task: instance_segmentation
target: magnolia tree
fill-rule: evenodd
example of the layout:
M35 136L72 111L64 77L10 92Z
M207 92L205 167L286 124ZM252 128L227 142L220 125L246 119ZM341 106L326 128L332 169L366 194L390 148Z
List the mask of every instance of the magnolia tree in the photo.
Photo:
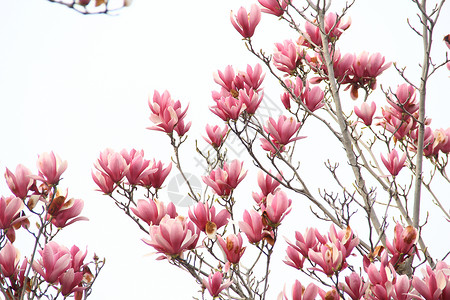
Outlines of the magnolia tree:
M91 174L100 190L142 230L143 247L149 247L158 253L157 258L188 272L199 287L198 299L270 299L271 266L280 262L275 259L274 249L284 249L286 266L306 275L289 287L274 293L281 299L450 299L450 268L445 261L447 255L433 256L422 230L428 221L423 208L436 205L445 226L450 217L447 203L441 201L436 191L449 182L446 170L450 148L450 129L432 129L430 120L425 114L427 84L439 68L450 68L445 46L450 48L449 36L435 46L442 50L439 57L431 58L433 33L445 1L428 4L424 1L410 1L417 9L417 23L409 25L422 41L424 50L420 78L406 76L404 67L387 62L381 53L345 53L339 50L339 38L350 30L351 1L336 11L331 11L331 1L311 1L259 0L248 9L242 8L231 14L231 23L242 37L247 50L261 61L240 71L229 65L213 75L218 88L212 94L210 109L221 125L205 124L205 141L211 146L210 151L191 149L205 161L204 190L198 192L183 167L182 160L192 154L185 147L191 122L187 121L187 104L173 100L169 92L155 92L149 101L151 129L166 134L174 152L171 163L145 159L143 150L103 150ZM83 205L81 200L71 199L58 188L61 174L67 165L52 153L39 156L37 176L23 166L18 166L15 174L7 170L6 177L14 196L1 198L2 248L0 258L2 292L8 299L42 297L73 296L78 299L88 296L91 286L103 264L96 256L91 263L84 262L86 253L74 246L70 250L52 240L60 229L84 217L78 217ZM335 181L323 187L307 179L310 170L300 165L299 147L311 147L307 138L315 134L304 125L312 123L329 132L330 156L341 151L346 163L325 162L328 176ZM259 49L252 38L263 14L274 22L283 22L294 31L295 40L275 41L274 51ZM161 194L165 180L170 172L179 172L187 184L192 203L186 215L177 212L177 207ZM300 224L285 237L279 235L297 201L308 201L317 220L329 224L327 232ZM257 114L264 97L264 80L267 75L279 81L281 115L265 118ZM21 259L13 245L14 233L22 225L35 241L30 257ZM403 84L382 88L383 98L373 96L378 77L389 68L396 68ZM236 138L246 151L246 162L230 158L226 140ZM242 198L238 192L245 189L242 184L252 181L260 187L252 193L252 202ZM254 179L246 174L252 167L259 171ZM29 225L30 218L38 218L36 226Z

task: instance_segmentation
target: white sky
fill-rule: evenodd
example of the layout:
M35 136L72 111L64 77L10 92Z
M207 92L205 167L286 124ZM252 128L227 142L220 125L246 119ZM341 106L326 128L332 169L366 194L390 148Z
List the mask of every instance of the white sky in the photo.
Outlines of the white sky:
M80 246L88 245L90 257L94 251L101 257L107 257L107 264L95 285L92 299L189 299L198 290L190 276L164 262L154 260L155 256L145 256L153 250L141 242L143 235L113 204L107 197L93 191L96 187L91 179L90 170L99 153L108 147L118 150L125 148L145 149L146 158L156 158L167 163L171 153L165 135L144 129L150 125L147 99L154 89L161 91L168 89L174 98L190 104L187 119L193 121L190 140L201 139L206 121L220 125L220 119L207 112L212 103L210 92L217 88L212 79L212 72L231 64L243 70L248 62L253 65L257 62L245 49L239 35L229 23L229 11L242 5L249 7L251 1L226 0L166 1L149 1L135 0L132 6L115 16L83 16L62 6L42 0L2 0L0 4L0 124L1 131L0 164L1 173L7 165L12 170L21 162L34 171L38 153L52 150L70 163L61 185L69 188L69 195L86 201L83 215L90 218L90 222L79 222L63 231L57 240L69 247L74 243ZM380 52L386 56L388 61L397 61L401 65L407 65L411 75L417 76L417 62L421 61L421 46L405 24L406 16L414 17L411 1L380 1L359 1L351 11L352 25L342 38L341 45L342 52ZM437 74L439 79L430 84L428 115L433 118L433 128L449 127L448 74L443 70ZM289 38L296 38L295 34L276 22L273 16L263 14L263 19L255 35L256 44L271 52L274 43ZM280 261L274 264L274 271L272 295L276 295L286 280L290 286L297 273ZM447 4L441 17L442 24L436 28L436 58L442 58L446 48L441 40L450 27L450 10ZM400 81L392 68L379 79L381 83L395 87ZM266 94L278 102L280 90L273 81L266 80ZM195 153L192 147L185 147L184 161L189 166ZM311 224L306 222L286 231L291 237L293 230L302 230ZM290 217L294 220L303 215L303 209L294 209ZM278 258L284 258L285 243L280 241ZM0 186L0 194L10 195L3 181ZM343 1L335 1L334 6L339 7Z

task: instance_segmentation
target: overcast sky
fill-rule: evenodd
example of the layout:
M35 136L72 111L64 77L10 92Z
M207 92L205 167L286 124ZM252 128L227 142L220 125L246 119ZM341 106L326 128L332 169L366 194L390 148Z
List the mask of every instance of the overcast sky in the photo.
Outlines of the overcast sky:
M147 100L154 90L169 90L174 98L190 104L187 119L193 121L190 140L200 139L206 122L221 124L219 119L208 112L208 108L212 103L210 90L217 89L211 74L229 64L241 69L257 62L246 50L238 34L231 25L229 19L230 9L236 10L242 5L249 7L251 1L226 0L166 1L151 1L135 0L130 8L120 11L117 16L84 16L61 6L42 0L2 0L0 4L0 124L1 131L0 166L1 173L7 165L12 170L20 162L34 171L38 153L53 150L69 163L62 185L70 189L68 195L85 200L85 214L91 221L74 224L62 232L57 240L69 247L74 243L83 248L87 244L90 257L94 251L101 257L107 257L107 264L94 287L93 299L189 299L198 289L188 275L149 254L154 250L142 243L143 234L120 212L108 198L95 191L90 172L99 152L108 147L118 150L135 148L144 149L147 157L169 162L171 150L167 145L168 138L163 134L146 130L150 125ZM381 52L387 59L408 67L407 72L418 82L417 63L421 61L421 45L406 24L406 16L415 19L411 1L360 1L349 11L354 23L342 37L341 52ZM430 85L428 115L433 118L433 128L449 128L448 73L441 71ZM257 46L271 52L274 42L297 38L295 33L280 25L274 16L264 15L254 38ZM441 24L436 29L436 57L441 59L446 51L442 39L450 27L450 10L447 4L441 17ZM280 89L269 78L265 85L267 96L275 102L279 99ZM392 68L381 77L380 82L394 87L401 81ZM286 275L272 282L272 296L282 289ZM297 275L280 261L273 267L281 274ZM195 149L187 147L184 158L191 165ZM0 185L0 195L10 195L3 181ZM280 260L284 256L285 243L278 247ZM302 231L311 224L305 223L294 229ZM302 209L294 209L292 214L302 215ZM335 1L334 6L339 7L341 1Z

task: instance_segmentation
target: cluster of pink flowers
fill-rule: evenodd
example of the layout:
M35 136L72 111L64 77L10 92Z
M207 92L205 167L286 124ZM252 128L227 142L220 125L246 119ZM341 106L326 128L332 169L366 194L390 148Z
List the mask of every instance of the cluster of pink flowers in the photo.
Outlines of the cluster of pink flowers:
M221 86L220 92L214 91L213 90L212 97L216 104L209 109L224 121L237 120L243 111L250 115L254 114L259 106L263 98L263 94L261 85L265 76L262 72L262 67L258 64L253 68L248 64L246 71L240 71L236 74L232 66L227 66L223 72L219 70L218 72L214 74L214 81Z
M291 109L291 100L297 103L301 102L307 107L309 111L313 112L319 109L325 105L323 101L324 97L324 92L318 85L311 89L307 81L305 87L301 78L302 77L297 76L295 82L287 79L285 83L289 90L281 95L281 100L283 104L286 109Z
M223 197L228 197L232 192L245 177L247 173L247 171L244 172L242 168L244 162L239 162L238 160L234 160L230 163L224 163L223 168L218 167L210 172L209 176L203 176L202 178L205 184L212 188L217 195Z
M172 164L170 163L165 169L161 161L151 161L144 158L144 150L139 151L134 149L128 152L125 148L120 152L116 152L111 149L107 149L100 153L100 157L95 164L96 171L91 173L94 181L103 193L110 195L125 177L127 180L128 184L142 186L149 188L160 189L171 170Z

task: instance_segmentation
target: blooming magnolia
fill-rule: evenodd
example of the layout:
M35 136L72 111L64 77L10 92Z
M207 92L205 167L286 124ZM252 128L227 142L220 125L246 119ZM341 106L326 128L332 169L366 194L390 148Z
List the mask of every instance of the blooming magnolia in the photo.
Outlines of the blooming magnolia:
M354 111L357 116L361 119L362 119L365 125L370 126L372 123L373 117L375 113L376 109L376 104L373 102L370 103L370 105L366 102L362 102L360 109L356 106L354 107Z
M243 241L242 237L241 237L240 233L236 235L235 234L231 234L227 236L226 241L219 235L218 236L218 240L221 247L227 259L230 263L235 264L239 263L240 259L244 253L246 247L242 247Z
M162 186L165 180L169 174L172 168L172 162L171 164L170 162L168 166L164 168L164 166L161 161L156 162L155 158L149 167L152 171L145 174L145 176L141 177L141 184L146 187L152 187L156 189L160 189Z
M319 291L319 289L314 283L310 283L306 288L297 280L296 280L292 288L292 300L310 300L315 299ZM286 293L286 291L284 288L283 294L278 295L278 300L287 300L289 299ZM326 299L328 300L328 298L324 298Z
M168 203L167 207L163 202L156 199L152 199L142 200L142 199L137 201L137 204L136 208L132 207L130 208L134 214L149 225L159 225L160 221L167 215L171 218L176 218L177 214L175 206L172 202Z
M252 89L246 90L245 91L244 89L239 91L239 97L240 101L242 101L245 106L245 110L248 114L253 115L256 111L262 101L264 95L263 91L259 94Z
M3 248L0 251L0 265L1 277L9 277L13 276L17 272L17 268L19 260L19 254L16 248L8 241L7 241Z
M345 21L341 18L335 13L328 13L325 17L324 24L325 28L325 32L328 36L331 41L338 39L343 32L350 27L351 23L351 19L349 18ZM313 48L316 46L322 46L322 41L319 28L316 20L314 20L314 23L306 22L305 25L305 31L301 33L304 38L303 45L309 47Z
M102 172L97 171L93 172L92 170L91 175L94 181L100 189L97 191L101 191L105 194L111 194L115 189L116 185L109 175L106 174Z
M29 190L32 186L34 184L34 180L31 176L32 174L30 170L26 167L20 164L16 168L15 173L12 173L7 167L6 169L5 176L7 184L13 194L18 197L24 199L27 195Z
M290 0L258 0L258 2L264 7L261 11L270 14L272 14L279 17L282 16L287 7L287 6L290 2Z
M279 190L273 194L269 194L266 199L266 204L261 206L262 209L269 222L269 226L270 225L274 227L277 227L284 218L291 210L292 200L287 198L286 192Z
M361 276L354 272L353 271L350 275L345 277L345 283L340 283L339 286L342 290L350 296L352 300L357 300L361 299L365 296L366 292L369 287L369 282L364 282L363 278L361 278Z
M250 243L257 243L261 241L268 233L264 231L264 228L261 215L253 209L249 211L245 210L243 216L243 221L239 221L239 227L241 231L245 233Z
M401 224L397 223L394 229L395 234L394 239L392 245L386 238L386 246L390 253L393 255L390 261L394 267L402 263L407 257L415 254L417 250L415 246L419 237L417 229L412 226L408 226L404 228Z
M206 126L206 132L208 136L209 137L204 137L205 141L215 148L220 148L222 145L228 132L228 127L226 126L223 128L221 128L217 125L213 127L208 124Z
M9 229L14 224L18 222L24 218L17 219L21 210L22 210L24 205L22 199L13 196L9 197L5 197L1 196L0 199L0 229Z
M190 221L180 216L173 218L166 216L160 221L159 225L154 225L150 226L150 232L149 230L150 239L143 239L144 243L154 248L159 253L164 254L169 257L176 257L181 255L186 250L195 247L198 239L198 235L193 228L189 226Z
M74 292L82 291L88 287L86 287L80 286L80 284L83 279L83 272L75 272L73 268L71 268L66 271L59 277L59 281L61 285L61 291L62 295L67 296Z
M262 68L260 64L256 64L254 68L253 68L249 65L247 65L246 71L239 71L237 77L235 80L240 82L236 84L236 88L240 90L241 82L243 82L244 86L252 89L258 92L260 92L261 88L260 87L266 75L262 73Z
M216 100L215 99L216 105L209 108L212 112L225 121L233 120L237 120L242 112L245 110L246 106L244 105L242 100L234 98L233 96L223 96Z
M67 248L63 247L59 245L55 242L51 241L45 246L43 250L39 250L42 259L33 261L32 265L33 269L37 272L49 283L56 283L60 275L64 273L70 266L71 260L71 255Z
M221 211L216 214L215 208L214 206L210 207L207 203L198 202L192 209L190 208L188 213L191 220L196 224L199 229L207 234L209 238L214 238L217 230L218 229L227 224L230 217L230 213L226 209L222 209Z
M121 181L124 177L128 169L128 165L124 157L119 153L113 150L108 148L101 152L99 157L95 165L95 168L109 177L112 182L117 183Z
M227 196L231 194L232 190L236 188L239 183L246 177L247 171L244 172L242 168L243 162L239 162L238 160L233 160L230 164L224 163L223 169L219 168L219 167L212 171L209 176L203 176L202 178L204 182L214 190L217 195L222 196Z
M250 12L247 13L246 9L243 6L239 9L236 15L233 15L233 12L231 12L230 19L232 24L239 33L245 38L251 38L253 35L256 27L260 21L261 17L261 10L256 4L252 4L251 7Z
M281 43L276 43L275 46L276 48L274 52L273 57L274 64L277 69L290 75L294 74L296 69L301 63L303 56L303 52L298 44L295 43L291 40L286 40Z
M39 175L34 178L43 181L50 185L57 184L59 181L62 174L67 168L67 161L62 161L59 156L56 155L52 152L48 153L46 152L38 155L37 166L39 171Z
M394 148L389 154L386 160L382 154L381 153L381 158L385 166L391 174L393 176L397 176L400 171L403 167L406 159L406 153L404 153L402 157L399 159L397 151Z
M203 286L206 288L212 297L216 297L220 294L222 290L226 289L232 284L232 280L228 279L227 278L224 282L223 279L223 273L219 271L217 272L212 273L207 277L209 278L204 278L202 281Z
M273 138L277 144L284 146L291 142L304 138L303 136L297 137L292 136L297 133L301 126L301 122L297 122L293 117L288 117L281 115L276 122L273 118L269 118L269 121L267 122L267 126L268 127L264 126L264 130L269 134L269 136Z
M74 199L72 198L62 204L59 209L52 214L51 220L52 224L59 228L63 228L75 222L84 220L88 220L88 218L79 215L83 209L84 205L84 201L81 199Z

